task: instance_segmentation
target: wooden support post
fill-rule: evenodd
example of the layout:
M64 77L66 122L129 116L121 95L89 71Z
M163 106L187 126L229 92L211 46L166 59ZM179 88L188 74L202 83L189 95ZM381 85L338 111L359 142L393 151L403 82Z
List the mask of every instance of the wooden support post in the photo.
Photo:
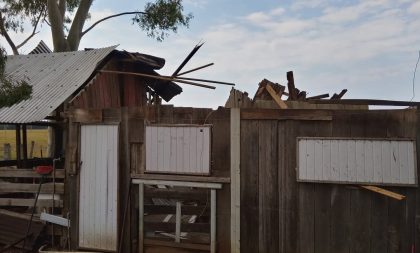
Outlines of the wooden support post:
M180 243L181 227L181 203L182 202L178 201L176 203L176 220L175 237L175 241L176 243Z
M16 137L16 156L17 166L20 167L21 159L21 142L20 125L18 124L15 125Z
M215 189L211 189L211 212L210 217L211 215L210 222L211 222L210 227L210 251L211 253L215 253L216 251L216 191Z
M231 127L231 253L240 253L240 108L231 108L231 117L230 121Z
M139 249L139 253L143 253L144 251L144 185L143 183L139 183L138 185L139 189L139 229L138 233L139 237L138 240L139 246L138 244Z
M25 161L23 161L25 168L28 156L27 147L27 127L24 123L24 125L22 125L22 143L23 149L22 147L23 159Z

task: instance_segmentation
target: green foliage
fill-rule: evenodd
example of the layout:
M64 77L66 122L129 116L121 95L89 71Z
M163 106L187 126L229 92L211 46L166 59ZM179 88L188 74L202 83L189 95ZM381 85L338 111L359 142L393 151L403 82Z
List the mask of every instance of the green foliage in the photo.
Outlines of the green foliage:
M158 0L154 3L147 3L145 7L144 14L137 14L133 19L133 23L137 23L140 27L142 29L147 32L147 35L158 40L158 41L162 41L169 35L168 30L176 33L179 26L184 26L188 27L190 20L194 17L191 13L184 15L181 0Z
M4 74L7 58L6 54L3 48L0 47L0 104L0 108L7 107L11 106L19 102L30 98L32 93L32 86L28 85L25 81L13 81Z

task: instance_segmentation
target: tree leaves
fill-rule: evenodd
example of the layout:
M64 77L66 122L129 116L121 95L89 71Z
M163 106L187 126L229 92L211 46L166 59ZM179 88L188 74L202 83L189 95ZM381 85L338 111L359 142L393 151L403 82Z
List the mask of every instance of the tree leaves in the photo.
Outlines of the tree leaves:
M132 19L133 23L137 23L142 30L146 31L147 35L158 40L158 41L162 41L169 35L168 30L176 33L179 26L184 26L188 27L190 20L194 17L191 13L184 15L181 0L158 0L154 3L147 3L143 12L145 14L138 14Z
M32 93L32 87L24 81L15 81L11 79L5 75L5 69L7 58L4 49L0 46L0 108L7 107L11 106L19 102L30 98Z

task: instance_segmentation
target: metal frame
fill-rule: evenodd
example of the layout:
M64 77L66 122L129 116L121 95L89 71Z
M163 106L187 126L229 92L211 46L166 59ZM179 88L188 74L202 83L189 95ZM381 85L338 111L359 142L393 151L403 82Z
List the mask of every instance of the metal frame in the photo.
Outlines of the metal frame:
M216 253L216 190L222 188L222 184L220 183L199 182L183 181L157 180L137 179L133 179L131 183L139 185L139 249L139 253L144 253L144 220L143 222L144 214L144 185L160 185L173 186L192 187L210 189L211 193L210 206L211 207L210 214L210 253ZM177 201L176 216L176 231L175 242L180 243L181 221L181 203Z

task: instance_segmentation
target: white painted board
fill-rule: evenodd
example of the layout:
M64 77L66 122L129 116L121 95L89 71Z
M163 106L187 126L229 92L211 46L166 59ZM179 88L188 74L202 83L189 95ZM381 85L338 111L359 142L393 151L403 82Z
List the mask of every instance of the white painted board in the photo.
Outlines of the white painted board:
M187 174L198 175L206 175L210 174L210 154L211 144L210 140L211 134L211 125L154 125L152 126L146 126L146 172L159 173Z
M352 139L299 137L297 141L298 142L297 163L297 177L298 181L316 182L322 182L358 184L404 185L417 185L417 166L415 146L415 141L403 139Z
M82 248L113 251L117 250L117 205L118 177L118 125L81 125L81 149L80 154L82 163L80 169L80 186L79 209L79 246Z

